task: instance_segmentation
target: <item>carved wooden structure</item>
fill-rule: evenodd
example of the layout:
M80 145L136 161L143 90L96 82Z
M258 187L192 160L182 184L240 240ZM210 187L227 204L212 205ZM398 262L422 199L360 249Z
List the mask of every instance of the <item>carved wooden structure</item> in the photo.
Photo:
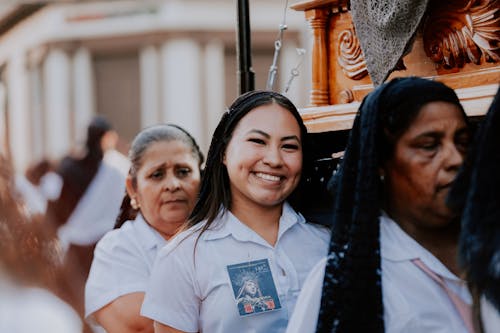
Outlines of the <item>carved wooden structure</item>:
M404 57L397 66L398 70L392 73L389 78L414 75L432 78L443 82L456 90L468 114L473 116L485 113L497 89L500 79L500 0L430 0L428 10L417 33L411 52ZM302 110L303 117L311 133L349 129L360 103L365 95L373 89L349 10L349 0L310 0L294 4L291 8L304 12L312 32L313 43L312 58L312 88L310 96L310 105Z

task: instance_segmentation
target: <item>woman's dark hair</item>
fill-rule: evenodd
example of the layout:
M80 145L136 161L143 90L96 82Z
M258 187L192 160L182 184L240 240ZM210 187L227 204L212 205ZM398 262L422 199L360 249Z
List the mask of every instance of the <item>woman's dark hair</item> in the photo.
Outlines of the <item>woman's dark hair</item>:
M275 103L289 111L297 121L300 128L303 154L303 166L306 164L309 158L307 146L307 130L298 111L292 102L284 96L275 92L258 90L245 93L237 98L223 115L219 123L214 132L208 154L200 189L200 194L192 213L188 221L188 226L192 226L206 219L207 223L202 230L206 230L214 220L220 212L221 207L226 210L231 208L231 199L230 184L227 170L223 162L223 157L237 125L242 118L251 111L260 106L267 105ZM288 200L295 209L300 210L300 202L297 198L299 192L300 184L294 191L293 191ZM303 181L305 177L301 177L301 182Z
M411 125L425 104L436 101L450 102L459 107L465 119L467 119L457 96L452 89L441 83L417 77L395 78L388 83L382 85L366 96L361 105L350 133L346 150L338 172L334 177L333 227L328 258L325 273L317 332L384 332L381 280L380 247L379 238L379 219L382 202L381 198L382 186L379 176L379 168L383 162L391 158L397 141Z
M113 130L111 124L105 117L98 115L93 118L90 123L87 129L86 147L87 151L87 156L91 156L98 161L102 160L103 154L104 153L101 146L101 140L104 135L108 132Z
M159 124L143 129L134 139L131 145L128 156L131 163L129 172L134 188L137 184L137 173L143 164L143 158L145 153L154 143L161 142L180 141L190 147L193 157L198 160L198 165L201 169L204 159L204 157L195 139L186 130L179 126L174 124ZM135 219L138 211L133 209L130 204L130 198L127 192L126 192L122 202L118 216L115 224L115 228L119 228L125 221Z

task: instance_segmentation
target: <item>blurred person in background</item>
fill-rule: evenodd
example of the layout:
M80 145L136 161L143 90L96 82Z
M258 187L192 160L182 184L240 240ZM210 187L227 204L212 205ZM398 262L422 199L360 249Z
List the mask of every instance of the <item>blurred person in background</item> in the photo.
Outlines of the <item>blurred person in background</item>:
M54 200L59 196L62 185L62 180L60 176L55 173L55 163L47 158L43 158L35 163L28 167L24 174L16 173L15 180L16 187L23 199L31 215L37 215L35 214L45 215L48 200Z
M116 229L107 233L97 244L85 291L85 312L90 322L96 322L106 329L107 333L153 332L153 321L139 315L146 286L157 251L166 244L169 239L186 221L191 212L198 194L200 181L200 169L204 158L197 143L191 135L180 127L170 124L149 127L140 132L133 141L129 154L131 165L130 172L126 180L127 192L123 200L120 214L116 221Z
M64 157L57 167L56 172L62 179L60 194L56 200L49 201L46 214L47 220L57 231L57 235L65 254L64 261L67 272L73 276L74 292L77 296L78 311L83 317L84 297L84 287L92 261L94 246L106 232L112 229L125 191L125 180L128 170L129 162L123 160L115 149L119 137L108 121L103 116L94 116L87 129L86 148L83 156L76 156L72 155Z
M45 225L27 215L15 195L13 172L9 167L10 163L0 155L0 325L0 332L30 333L34 332L49 333L82 333L82 322L73 308L55 295L65 295L61 287L61 279L59 267L61 256L57 243Z

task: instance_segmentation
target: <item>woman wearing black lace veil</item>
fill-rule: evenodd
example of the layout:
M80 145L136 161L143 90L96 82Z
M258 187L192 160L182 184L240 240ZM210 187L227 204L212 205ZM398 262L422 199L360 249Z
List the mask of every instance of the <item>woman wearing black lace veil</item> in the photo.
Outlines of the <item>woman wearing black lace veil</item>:
M379 87L365 98L356 117L340 169L336 175L333 226L329 256L317 265L306 282L287 332L430 332L440 329L451 332L468 332L467 324L444 288L431 275L440 275L447 285L451 285L465 305L471 302L465 283L458 278L459 273L455 258L460 226L455 215L445 204L446 195L462 163L469 141L469 129L465 113L454 91L441 83L415 77L395 79Z
M500 139L500 88L477 134L475 142L468 156L466 164L460 173L450 193L448 200L449 204L455 209L462 212L462 230L459 245L460 264L465 270L468 283L476 305L475 320L478 331L487 332L493 332L500 327L500 204L500 151L499 147Z

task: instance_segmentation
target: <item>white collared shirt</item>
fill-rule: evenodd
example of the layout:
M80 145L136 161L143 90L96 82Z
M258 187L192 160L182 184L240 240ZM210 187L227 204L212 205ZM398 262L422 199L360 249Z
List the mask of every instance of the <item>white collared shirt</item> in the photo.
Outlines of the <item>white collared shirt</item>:
M382 273L382 289L384 309L384 319L385 333L467 333L467 329L457 311L444 290L410 260L419 258L432 270L443 277L448 287L454 291L467 303L471 304L471 298L465 283L452 273L436 258L406 233L392 220L386 214L380 217L380 233ZM324 257L315 267L308 278L299 298L297 306L287 329L287 333L302 333L315 332L320 304L326 260Z
M262 238L228 211L214 222L211 228L199 236L202 223L179 235L160 251L156 260L141 312L141 314L163 324L188 332L209 332L214 333L231 332L284 332L298 295L303 285L305 278L316 262L326 255L330 230L307 222L285 202L279 224L278 238L274 247L270 245ZM282 308L277 310L244 316L240 316L227 269L228 265L252 262L267 258Z
M142 218L139 214L135 221L128 221L119 228L108 232L98 243L94 253L94 257L85 289L85 317L89 316L117 298L126 294L145 291L154 260L160 248L166 244L166 240Z

